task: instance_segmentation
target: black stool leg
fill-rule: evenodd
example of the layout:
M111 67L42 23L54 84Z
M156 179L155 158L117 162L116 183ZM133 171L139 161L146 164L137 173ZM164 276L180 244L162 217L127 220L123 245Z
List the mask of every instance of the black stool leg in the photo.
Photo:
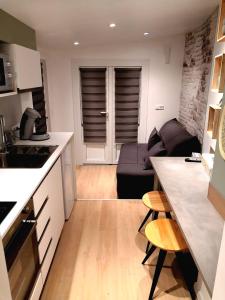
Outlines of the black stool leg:
M154 210L153 218L151 219L156 220L158 217L159 212L155 211Z
M153 244L150 249L142 262L142 264L144 264L155 250L156 248Z
M145 252L147 253L149 249L150 244L149 240L147 244L146 251Z
M145 217L138 230L138 233L140 231L148 219L151 215L153 211L153 210L150 209L146 216Z
M170 213L171 212L167 212L165 213L167 218L172 219L172 217Z
M163 265L167 252L163 250L160 250L155 271L150 292L149 296L149 300L152 300L153 298L154 292L160 275Z
M154 211L152 218L152 220L156 220L158 217L159 212ZM146 253L147 253L150 245L150 242L148 241L146 249Z

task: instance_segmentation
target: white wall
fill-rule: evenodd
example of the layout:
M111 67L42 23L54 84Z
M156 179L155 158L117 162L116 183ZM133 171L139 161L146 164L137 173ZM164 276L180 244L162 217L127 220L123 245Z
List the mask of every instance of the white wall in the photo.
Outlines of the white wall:
M142 43L132 44L106 45L90 48L74 47L73 51L68 51L60 52L41 49L41 55L46 61L48 80L50 113L51 127L53 131L67 131L74 130L74 126L73 109L74 101L80 101L80 99L74 99L73 94L72 69L72 61L77 60L88 61L92 60L113 61L138 61L143 60L148 61L149 65L148 83L146 87L147 91L147 113L146 126L142 128L147 132L142 133L142 142L146 141L150 132L154 126L160 127L166 121L171 118L178 116L180 98L182 69L184 49L184 35L177 36L154 40L155 39L146 40ZM170 63L166 65L166 54L168 48L171 48L171 54ZM165 105L165 111L155 111L155 104L161 104Z
M10 129L12 125L13 126L20 122L22 111L21 107L20 96L18 95L14 95L16 96L2 97L0 99L0 114L4 115L6 124L6 129Z

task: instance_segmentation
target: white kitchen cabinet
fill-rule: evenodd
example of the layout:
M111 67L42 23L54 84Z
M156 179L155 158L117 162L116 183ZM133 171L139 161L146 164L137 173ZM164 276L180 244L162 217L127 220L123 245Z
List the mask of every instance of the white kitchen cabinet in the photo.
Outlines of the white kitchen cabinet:
M76 197L76 186L75 179L76 181L75 174L75 165L73 149L74 149L74 142L73 137L70 142L67 145L64 151L61 156L62 166L62 173L63 187L64 199L65 219L67 220L69 219Z
M43 284L47 276L54 254L56 248L59 240L64 223L64 208L63 195L62 178L61 163L61 159L59 158L41 184L33 196L34 208L34 212L37 219L37 231L38 245L39 257L41 265L41 271Z
M42 86L42 81L40 61L40 54L39 52L19 45L13 44L10 47L11 56L13 59L13 65L16 77L16 84L17 88L21 90L34 88Z
M52 243L54 248L56 248L64 223L64 211L63 194L62 179L61 162L59 158L58 160L53 167L48 175L49 179L49 191L50 191L49 195L50 205L51 217L52 235L53 241Z
M53 241L53 230L51 222L51 220L47 225L43 235L40 240L38 244L39 260L39 261L41 265L43 261L46 254L46 252L51 241L52 239Z
M7 269L5 258L4 247L3 249L2 239L0 235L0 300L12 300L11 294L10 287L9 279Z

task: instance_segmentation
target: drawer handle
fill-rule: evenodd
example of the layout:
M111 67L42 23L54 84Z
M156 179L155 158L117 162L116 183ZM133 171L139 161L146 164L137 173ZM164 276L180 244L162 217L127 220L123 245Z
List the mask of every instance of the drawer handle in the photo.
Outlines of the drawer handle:
M46 205L49 199L49 198L48 194L44 201L36 217L37 218L38 218Z
M50 246L52 242L52 237L50 240L47 248L44 256L42 261L41 266L42 266L48 253Z
M45 226L40 238L38 242L38 244L40 244L43 237L47 229L51 219L50 216Z

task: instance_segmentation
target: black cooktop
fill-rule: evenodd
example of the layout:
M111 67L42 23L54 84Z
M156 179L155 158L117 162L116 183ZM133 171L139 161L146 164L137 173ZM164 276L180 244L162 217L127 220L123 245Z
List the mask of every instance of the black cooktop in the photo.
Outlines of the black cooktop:
M0 202L0 225L4 219L16 203L17 202Z
M0 157L0 168L40 168L44 165L47 160L55 150L58 146L49 146L23 145L16 145L7 149L7 153L1 154Z

